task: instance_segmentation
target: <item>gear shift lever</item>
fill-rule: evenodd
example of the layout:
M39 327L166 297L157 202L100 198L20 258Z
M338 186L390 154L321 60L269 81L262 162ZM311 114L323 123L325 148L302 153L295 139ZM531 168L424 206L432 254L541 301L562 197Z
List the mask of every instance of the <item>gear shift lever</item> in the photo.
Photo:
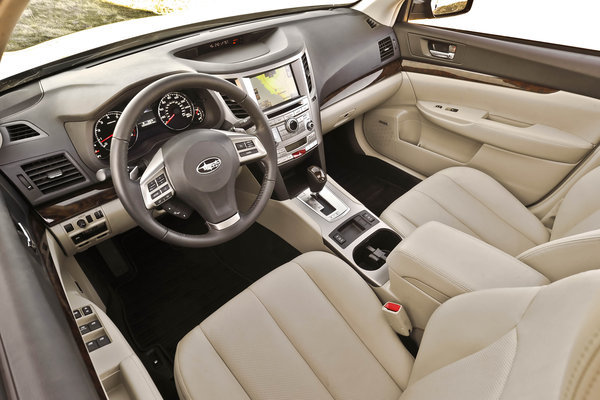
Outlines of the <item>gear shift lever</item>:
M327 181L327 177L325 173L322 169L317 166L312 165L307 168L308 182L309 188L313 195L317 194L322 190L325 185Z

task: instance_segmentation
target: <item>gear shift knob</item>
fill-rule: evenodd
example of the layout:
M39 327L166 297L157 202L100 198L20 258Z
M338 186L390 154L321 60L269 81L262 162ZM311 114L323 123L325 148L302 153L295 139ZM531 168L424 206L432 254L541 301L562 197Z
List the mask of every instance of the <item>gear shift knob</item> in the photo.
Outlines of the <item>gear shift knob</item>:
M325 185L327 181L327 177L324 171L320 167L312 165L307 168L308 182L309 187L312 193L318 193L322 190Z

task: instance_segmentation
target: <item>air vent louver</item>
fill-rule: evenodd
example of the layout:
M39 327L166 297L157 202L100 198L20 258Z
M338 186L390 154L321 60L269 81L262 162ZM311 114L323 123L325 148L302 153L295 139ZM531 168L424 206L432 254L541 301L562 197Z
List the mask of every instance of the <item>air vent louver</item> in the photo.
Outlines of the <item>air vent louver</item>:
M15 125L11 125L5 127L9 135L10 142L14 142L22 140L33 137L39 136L41 134L28 125L24 124L16 124Z
M237 103L224 94L220 94L228 107L231 111L237 118L242 119L246 118L249 116L247 112Z
M373 29L378 26L377 22L370 18L367 18L366 21L369 26Z
M394 56L394 50L392 42L391 37L388 36L378 42L379 50L380 54L380 58L382 62Z
M28 177L41 192L45 194L57 191L78 183L85 181L84 177L78 169L68 160L63 153L58 155L44 158L22 165L21 167Z
M309 67L308 61L305 53L302 57L302 62L306 79L309 92L309 93L312 92L312 80Z

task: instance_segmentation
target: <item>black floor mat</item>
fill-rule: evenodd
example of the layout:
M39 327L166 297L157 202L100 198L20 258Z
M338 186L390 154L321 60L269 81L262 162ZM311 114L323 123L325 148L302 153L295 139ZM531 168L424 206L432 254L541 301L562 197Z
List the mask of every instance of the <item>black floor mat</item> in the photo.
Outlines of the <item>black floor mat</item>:
M119 278L113 277L96 248L79 255L78 259L95 286L100 288L101 296L108 306L108 314L125 334L153 377L164 397L171 398L176 394L171 376L165 377L164 370L170 374L177 343L187 333L213 312L252 283L273 269L299 255L298 251L266 228L256 224L236 239L219 246L203 249L194 249L174 247L151 237L140 229L134 229L112 240L130 265L131 272ZM158 377L150 364L157 350L165 355L165 362L169 364L162 369L162 376ZM104 272L98 273L97 268L102 268Z
M352 144L353 138L352 126L346 125L329 133L325 137L325 147L327 171L338 183L353 195L369 209L378 215L390 204L421 181L419 179L379 159L357 153Z

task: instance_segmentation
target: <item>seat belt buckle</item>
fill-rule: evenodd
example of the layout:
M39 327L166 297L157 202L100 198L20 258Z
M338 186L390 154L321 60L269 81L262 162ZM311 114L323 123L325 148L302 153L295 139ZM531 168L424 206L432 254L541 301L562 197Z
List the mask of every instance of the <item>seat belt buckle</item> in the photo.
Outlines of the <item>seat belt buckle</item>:
M399 304L391 302L387 302L383 305L382 310L388 323L397 334L404 336L409 336L412 330L412 325L408 316L403 306Z

